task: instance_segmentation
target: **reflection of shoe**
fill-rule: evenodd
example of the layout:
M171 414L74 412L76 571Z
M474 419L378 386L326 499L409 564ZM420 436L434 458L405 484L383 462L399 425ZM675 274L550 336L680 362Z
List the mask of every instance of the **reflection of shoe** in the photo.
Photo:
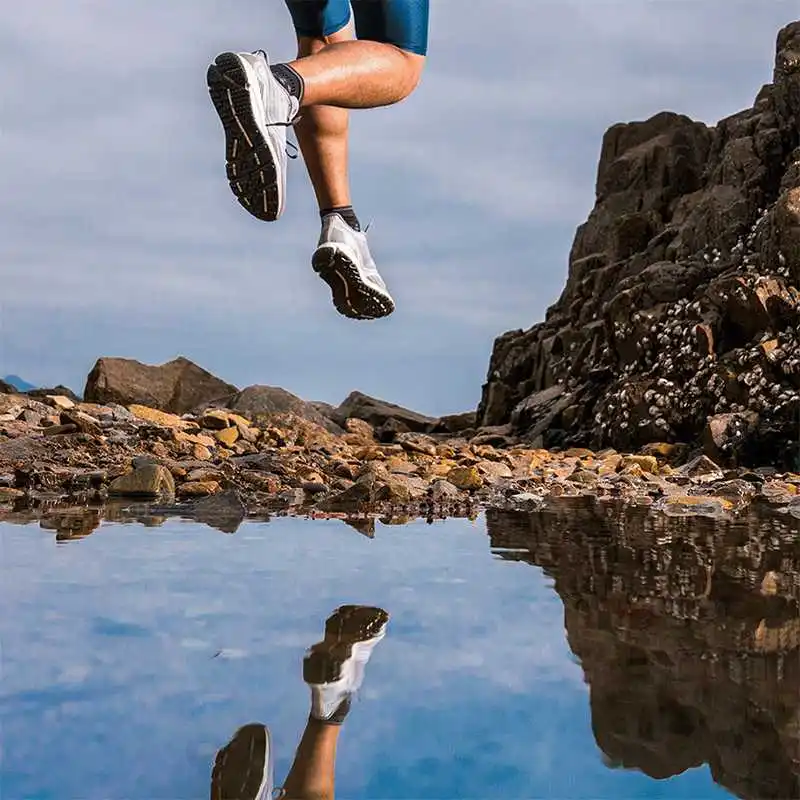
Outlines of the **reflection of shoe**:
M361 687L365 667L375 645L383 639L389 618L389 614L380 608L352 605L346 605L337 609L326 622L324 639L311 647L304 658L303 677L311 688L312 700L311 716L318 720L340 725L348 713L352 696Z
M227 175L234 195L249 212L261 220L273 221L282 215L285 203L286 179L286 129L298 115L299 103L273 75L265 54L260 50L256 53L222 53L207 70L207 82L212 101L221 120L226 138Z
M260 724L251 723L240 728L234 735L230 742L217 753L212 773L210 800L270 800L273 789L273 762L269 729Z
M325 215L318 246L312 258L313 268L331 288L334 304L339 313L353 319L374 319L387 316L393 312L395 305L370 253L365 232L355 231L337 212Z

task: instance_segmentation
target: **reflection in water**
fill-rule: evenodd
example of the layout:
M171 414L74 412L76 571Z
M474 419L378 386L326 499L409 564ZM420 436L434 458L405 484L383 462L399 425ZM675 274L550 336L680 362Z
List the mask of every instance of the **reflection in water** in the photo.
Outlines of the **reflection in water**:
M551 579L564 605L567 640L582 666L589 687L593 732L610 766L634 769L661 780L707 762L715 781L742 798L800 798L800 537L796 526L778 518L725 521L668 518L633 509L622 510L579 501L558 504L533 514L491 511L486 514L491 547L500 558L538 565Z
M346 605L338 608L326 621L324 639L310 647L303 661L303 679L311 689L311 706L308 720L289 773L279 795L290 800L326 800L334 796L335 759L340 728L350 710L352 698L362 684L365 668L374 648L384 638L389 614L377 607ZM219 751L216 757L211 780L211 800L270 800L273 796L273 757L271 735L267 727L258 723L250 723L240 728L228 744Z

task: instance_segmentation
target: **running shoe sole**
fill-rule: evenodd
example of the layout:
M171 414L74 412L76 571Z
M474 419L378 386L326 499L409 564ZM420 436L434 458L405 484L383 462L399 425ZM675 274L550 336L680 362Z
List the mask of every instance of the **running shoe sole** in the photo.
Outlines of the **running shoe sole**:
M358 643L383 639L390 615L383 609L365 606L346 605L339 608L326 621L324 640L311 647L303 662L303 677L305 682L317 685L331 683L341 679L343 665L351 656L354 648Z
M282 209L281 194L276 167L277 159L269 139L264 137L259 128L254 115L247 75L238 57L233 53L222 53L207 70L207 82L211 99L223 125L226 142L226 171L231 190L241 205L254 216L263 221L274 221L280 216Z
M272 783L271 738L269 730L263 725L251 723L240 728L229 743L217 753L212 771L211 790L211 800L271 800L265 793L266 788Z
M349 257L339 249L330 245L320 245L312 257L313 270L330 286L334 306L339 313L349 318L361 320L382 318L391 314L395 308L395 304L389 295L379 291L362 279L357 267Z

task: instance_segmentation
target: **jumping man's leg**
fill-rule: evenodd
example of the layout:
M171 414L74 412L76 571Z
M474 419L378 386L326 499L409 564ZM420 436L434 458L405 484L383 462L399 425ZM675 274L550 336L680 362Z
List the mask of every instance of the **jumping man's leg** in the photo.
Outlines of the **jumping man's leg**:
M239 202L260 220L275 220L282 214L285 202L286 174L286 127L298 121L298 136L323 215L323 230L312 260L315 269L331 287L335 306L344 315L358 319L372 319L390 314L395 305L377 269L350 203L347 175L347 109L383 106L400 101L417 87L427 51L428 0L352 0L356 32L361 41L353 41L347 27L351 17L348 0L286 0L301 44L298 59L270 67L264 53L222 53L208 71L208 86L226 135L227 172L231 187ZM300 109L305 107L306 122L297 119Z
M303 111L295 129L320 208L323 228L312 262L316 271L330 286L337 311L351 318L364 319L386 316L394 310L394 303L377 269L351 204L348 177L348 109L389 105L403 99L416 87L423 68L427 46L428 0L352 0L356 32L361 39L354 41L348 0L286 0L298 35L298 59L273 68L296 97Z

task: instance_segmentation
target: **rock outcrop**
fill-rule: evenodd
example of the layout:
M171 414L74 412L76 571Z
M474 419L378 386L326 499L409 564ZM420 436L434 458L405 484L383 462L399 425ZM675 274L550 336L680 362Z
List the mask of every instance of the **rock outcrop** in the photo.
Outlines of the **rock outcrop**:
M121 405L139 404L167 412L179 414L186 413L203 404L234 395L239 391L236 387L221 380L184 357L179 357L159 366L146 365L136 360L123 358L99 358L88 377L84 392L84 398L87 402L100 404L113 403Z
M735 522L695 518L689 529L683 520L649 514L640 509L599 505L587 499L557 503L535 514L487 512L487 522L491 545L501 559L526 562L544 570L564 604L564 619L569 645L581 663L588 686L593 733L610 766L639 770L652 778L665 779L706 763L715 781L742 799L800 797L800 546L796 521L775 516L745 516Z
M478 412L480 426L510 424L513 432L545 447L586 446L633 450L653 441L681 442L707 450L718 459L741 463L778 463L795 468L800 458L800 178L800 25L798 21L779 31L773 82L760 89L753 107L710 127L675 113L661 113L644 122L614 125L604 135L596 183L596 203L587 221L579 227L570 253L567 283L559 300L548 309L545 320L528 330L509 331L496 340Z

